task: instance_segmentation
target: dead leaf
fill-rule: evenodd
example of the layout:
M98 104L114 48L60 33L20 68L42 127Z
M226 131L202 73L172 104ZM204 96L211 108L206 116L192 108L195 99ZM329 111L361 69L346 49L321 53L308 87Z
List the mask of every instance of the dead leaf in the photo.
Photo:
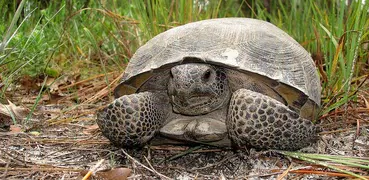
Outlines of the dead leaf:
M364 101L366 108L369 109L369 104L366 98L365 97L361 95L361 96Z
M10 125L10 132L8 133L16 134L22 132L22 130L20 126L18 125Z
M14 118L16 122L21 123L23 119L27 117L27 116L30 112L29 109L19 106L17 106L10 101L7 102L10 104L6 105L0 103L0 131L10 131L8 130L14 131L11 129L11 125L14 125L13 120Z
M36 84L42 80L39 78L33 78L28 75L24 75L26 76L21 77L19 81L20 81L20 83L25 90L29 92L33 90L37 90L40 88Z
M80 75L78 72L74 72L74 73L62 75L64 76L58 78L54 78L50 77L46 80L45 85L50 88L49 89L51 94L54 95L62 96L66 96L65 92L62 92L60 88L61 87L67 86L71 84L73 84L79 79ZM38 86L40 87L44 84L42 83L38 83Z
M9 118L15 118L16 121L20 121L24 119L30 112L30 110L26 108L19 106L17 106L10 101L8 100L9 105L5 105L0 103L0 114Z
M115 179L126 180L131 174L132 170L128 168L114 168L116 169L111 169L107 170L97 171L93 176L94 178L106 180L117 180ZM85 176L88 172L88 170L80 172L82 176Z
M99 126L96 124L93 125L85 127L87 128L83 130L83 134L90 135L88 134L93 134L95 132L99 129Z

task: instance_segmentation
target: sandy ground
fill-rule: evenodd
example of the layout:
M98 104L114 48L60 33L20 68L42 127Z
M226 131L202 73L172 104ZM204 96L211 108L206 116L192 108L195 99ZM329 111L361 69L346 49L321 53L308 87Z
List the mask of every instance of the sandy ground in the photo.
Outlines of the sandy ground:
M222 149L211 147L163 146L147 146L141 149L122 149L112 146L107 139L103 137L94 124L94 115L88 115L77 121L49 121L51 114L43 113L38 118L44 120L29 121L26 132L0 132L0 177L7 179L81 179L81 170L87 170L94 166L101 159L105 160L99 169L126 167L133 170L129 179L166 179L166 177L178 179L275 179L288 168L297 172L289 172L285 177L289 179L331 179L335 177L302 173L298 170L311 169L327 172L327 168L315 167L309 163L285 157L279 153L271 151L257 151L253 149L234 149L228 148ZM323 122L325 129L318 142L309 147L302 149L301 152L364 157L369 157L369 124L362 123L358 129L354 126L346 123L341 120L326 118ZM342 124L334 123L337 127L333 127L329 122L342 122ZM169 159L178 154L184 154L176 159ZM80 110L80 112L89 112L89 108ZM347 128L341 128L344 124ZM361 172L365 175L369 172Z
M95 111L113 100L106 98L100 100L96 95L102 92L108 93L104 81L83 82L82 84L77 82L79 90L66 96L60 96L60 87L58 88L59 96L43 96L39 103L51 105L41 105L35 110L33 118L26 122L17 122L22 125L14 125L11 132L0 132L0 179L82 179L83 172L90 169L103 159L104 161L98 170L121 167L129 168L131 172L129 179L179 179L183 180L192 179L275 179L288 170L283 179L339 179L341 174L332 174L337 172L315 164L288 157L274 151L257 151L251 148L239 149L209 147L201 146L147 146L141 149L123 149L112 146L108 140L102 136L95 122ZM369 160L369 115L364 97L369 97L368 93L362 93L358 103L349 103L347 114L341 109L324 116L318 122L323 128L319 141L311 146L299 151L303 152L336 155L342 155L352 157L362 157ZM15 104L25 104L28 108L32 107L38 93L20 92L12 90L13 95L12 100ZM361 169L348 169L349 171L368 176L369 171ZM76 104L74 97L78 97L83 103ZM118 79L113 73L109 79ZM67 94L69 90L64 88L62 93ZM95 100L89 100L92 96ZM68 87L72 85L63 85Z

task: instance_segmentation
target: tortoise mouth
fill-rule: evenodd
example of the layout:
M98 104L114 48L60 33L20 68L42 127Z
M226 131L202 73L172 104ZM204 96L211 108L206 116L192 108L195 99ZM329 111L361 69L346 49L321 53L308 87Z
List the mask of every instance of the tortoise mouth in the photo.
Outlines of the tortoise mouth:
M172 95L171 98L172 103L174 112L187 115L195 115L206 114L214 110L219 108L222 104L210 106L215 103L217 102L215 100L216 96L208 94L200 94L198 95L193 95L187 98L188 97L181 97Z
M188 107L192 107L201 106L201 105L209 103L210 101L213 97L212 95L206 94L198 94L200 95L195 95L191 96L187 99L185 99L186 103L187 105L188 103Z
M191 97L186 101L190 104L186 107L191 108L200 107L207 104L210 101L211 97L206 97L198 96L196 97Z

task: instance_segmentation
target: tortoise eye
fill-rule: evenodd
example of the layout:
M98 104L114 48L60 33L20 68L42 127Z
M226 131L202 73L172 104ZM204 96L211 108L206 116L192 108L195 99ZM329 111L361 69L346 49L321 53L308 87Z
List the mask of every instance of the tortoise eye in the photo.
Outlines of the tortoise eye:
M204 81L208 81L210 79L211 75L211 70L208 69L208 71L207 69L203 75L203 79Z

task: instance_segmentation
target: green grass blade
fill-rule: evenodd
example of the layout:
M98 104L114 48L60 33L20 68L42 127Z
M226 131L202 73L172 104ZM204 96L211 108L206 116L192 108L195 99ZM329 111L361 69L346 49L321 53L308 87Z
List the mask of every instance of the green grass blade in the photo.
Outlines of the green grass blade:
M19 18L20 15L23 9L24 4L28 1L24 0L22 0L18 7L16 12L15 13L14 17L13 17L10 25L9 26L1 44L0 45L0 53L3 52L9 41L9 39L12 33L11 32Z

